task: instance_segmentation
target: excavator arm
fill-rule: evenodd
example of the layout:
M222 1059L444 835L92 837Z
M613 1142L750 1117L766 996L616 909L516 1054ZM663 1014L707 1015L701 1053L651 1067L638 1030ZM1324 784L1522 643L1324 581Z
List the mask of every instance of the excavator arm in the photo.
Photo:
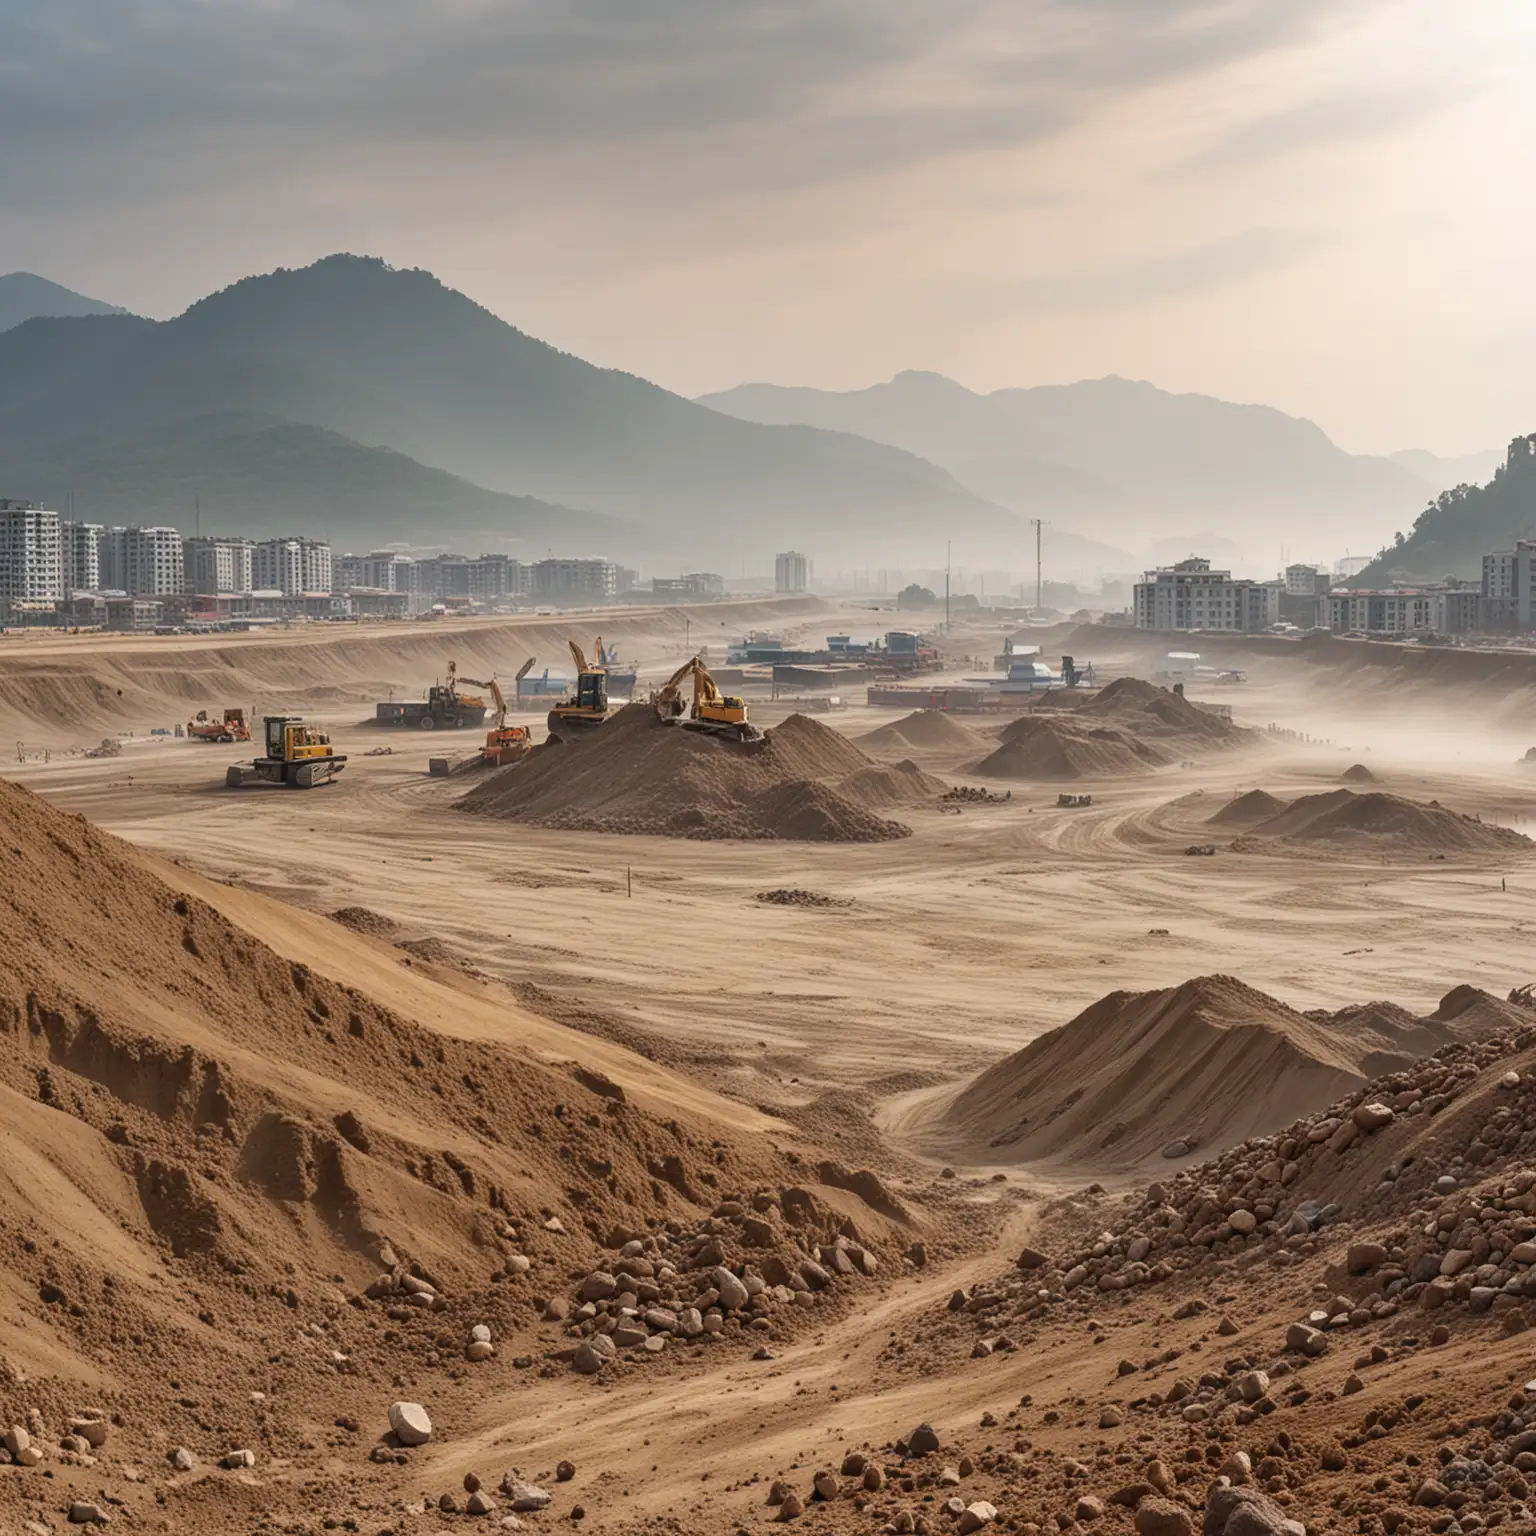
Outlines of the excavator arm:
M465 677L459 680L468 686L485 688L489 691L495 709L494 728L499 731L506 725L507 703L495 677L485 680L479 680Z
M589 664L585 655L579 644L573 640L568 640L568 647L578 674L590 673L593 669Z

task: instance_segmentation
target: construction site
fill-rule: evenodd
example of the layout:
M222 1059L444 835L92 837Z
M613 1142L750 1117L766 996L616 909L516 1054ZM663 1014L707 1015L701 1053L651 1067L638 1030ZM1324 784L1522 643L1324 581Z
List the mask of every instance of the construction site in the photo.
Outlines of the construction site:
M0 1141L0 1528L30 1535L90 1523L201 1533L580 1529L602 1532L1134 1533L1151 1536L1536 1531L1536 1377L1525 1338L1536 1312L1536 1006L1524 937L1536 884L1536 789L1522 723L1536 668L1527 656L1203 636L1202 672L1170 677L1165 637L1069 624L1001 636L979 615L924 641L921 676L744 680L721 630L813 655L877 622L865 608L799 597L707 611L655 610L511 618L293 635L8 639L0 649L0 726L18 743L0 788L6 910Z

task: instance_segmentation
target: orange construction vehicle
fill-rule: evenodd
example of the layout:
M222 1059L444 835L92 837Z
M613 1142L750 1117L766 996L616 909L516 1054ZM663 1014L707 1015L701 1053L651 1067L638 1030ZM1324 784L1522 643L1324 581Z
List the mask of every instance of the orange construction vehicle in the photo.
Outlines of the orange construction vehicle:
M251 741L251 732L243 710L237 707L224 710L222 720L210 718L207 711L199 710L194 720L187 723L186 732L189 739L226 744Z
M487 734L479 761L483 766L504 766L520 759L530 750L530 738L526 727L507 724L508 706L497 680L493 677L487 680L463 679L470 686L487 688L494 708L492 728ZM518 683L532 664L531 658L518 675Z

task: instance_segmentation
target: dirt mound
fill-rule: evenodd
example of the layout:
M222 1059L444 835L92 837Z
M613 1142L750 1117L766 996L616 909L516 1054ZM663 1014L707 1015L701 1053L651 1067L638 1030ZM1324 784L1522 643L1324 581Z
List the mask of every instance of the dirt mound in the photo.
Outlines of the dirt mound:
M1266 791L1255 789L1236 797L1208 818L1208 824L1250 826L1273 817L1286 808L1286 802Z
M348 906L329 913L331 919L354 932L380 938L391 938L399 930L396 922L384 915L362 906Z
M949 788L943 781L927 773L909 759L888 766L872 764L855 772L839 782L836 788L842 796L868 809L877 810L924 804L943 797Z
M832 897L822 893L799 888L778 888L756 893L754 899L764 904L784 906L793 906L820 909L829 909L847 907L853 904L849 899Z
M402 1382L449 1437L480 1411L486 1380L464 1356L472 1328L484 1324L506 1356L548 1356L576 1347L544 1300L603 1263L620 1268L617 1243L675 1233L668 1263L689 1301L704 1290L710 1264L781 1276L787 1297L808 1273L834 1307L864 1281L893 1221L849 1186L807 1179L822 1157L784 1126L610 1045L563 1030L498 997L494 1040L447 1035L274 952L197 895L200 879L153 861L23 790L0 783L0 1269L10 1320L0 1370L5 1425L30 1422L45 1465L0 1487L0 1522L12 1524L45 1493L51 1522L75 1499L108 1498L123 1523L223 1534L293 1517L340 1526L367 1500L396 1501L417 1475L365 1461ZM426 978L403 958L392 1001L456 1021L480 1006L475 982ZM320 917L284 911L270 919L285 934L313 923L317 948L389 980L376 951ZM205 1468L237 1445L258 1449L254 1478L170 1479L165 1456L183 1444ZM98 1404L111 1423L108 1447L84 1459L59 1442L81 1402ZM621 1374L658 1358L639 1350L604 1369ZM234 907L269 915L261 898L229 891ZM802 1309L786 1306L772 1326L792 1330ZM339 1448L351 1466L344 1488L332 1478Z
M1453 1027L1458 1037L1464 1039L1479 1038L1530 1025L1533 1019L1532 1009L1518 1001L1500 999L1474 986L1464 984L1445 994L1429 1021Z
M627 706L580 744L546 743L536 747L520 765L493 775L456 803L468 813L568 829L710 838L778 838L823 841L875 841L909 835L907 828L874 815L860 795L875 793L876 780L859 778L850 795L838 786L878 766L846 738L806 716L793 715L757 742L743 743L663 723L647 703Z
M1377 775L1364 765L1358 763L1345 770L1340 777L1342 782L1349 783L1372 783L1377 781Z
M1030 715L1011 722L1000 735L1000 746L973 766L970 772L987 777L1069 782L1083 779L1124 777L1147 774L1168 761L1164 754L1126 731L1110 726L1088 726L1074 718L1057 715Z
M1331 844L1345 850L1364 849L1421 855L1524 851L1533 845L1522 833L1452 811L1434 801L1420 803L1382 792L1356 793L1346 788L1299 798L1281 812L1251 828L1254 836L1286 839L1317 847Z
M955 1134L1010 1161L1065 1159L1133 1164L1174 1143L1193 1146L1222 1145L1278 1125L1366 1079L1351 1042L1266 995L1226 976L1208 976L1157 992L1109 994L1070 1022L984 1072L953 1101L944 1118Z
M1206 709L1181 695L1141 679L1125 677L1114 680L1079 706L1077 716L1116 725L1147 739L1161 739L1179 743L1181 747L1235 745L1247 740L1252 733L1234 724L1225 714Z
M860 746L874 752L902 752L914 750L928 752L974 750L976 743L975 735L963 724L945 712L937 710L920 710L856 738Z

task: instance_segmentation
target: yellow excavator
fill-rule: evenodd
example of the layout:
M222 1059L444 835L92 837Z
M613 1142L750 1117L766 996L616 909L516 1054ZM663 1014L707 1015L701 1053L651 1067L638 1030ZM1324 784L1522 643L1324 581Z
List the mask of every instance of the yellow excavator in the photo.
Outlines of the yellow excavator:
M237 788L255 782L305 789L332 782L348 762L346 756L335 752L327 733L305 725L300 717L264 717L265 755L248 764L231 765L227 770L226 785Z
M662 687L651 695L651 701L664 721L679 724L685 729L707 732L743 742L761 740L763 734L748 721L745 702L741 697L724 695L700 658L696 655L675 672ZM692 702L684 699L683 688L691 679L692 685Z
M548 714L548 727L551 733L560 734L568 728L583 730L599 726L608 718L607 669L601 662L590 662L577 642L573 640L567 642L577 673L576 685L572 696L554 706ZM596 655L600 658L605 654L600 636L596 643Z

